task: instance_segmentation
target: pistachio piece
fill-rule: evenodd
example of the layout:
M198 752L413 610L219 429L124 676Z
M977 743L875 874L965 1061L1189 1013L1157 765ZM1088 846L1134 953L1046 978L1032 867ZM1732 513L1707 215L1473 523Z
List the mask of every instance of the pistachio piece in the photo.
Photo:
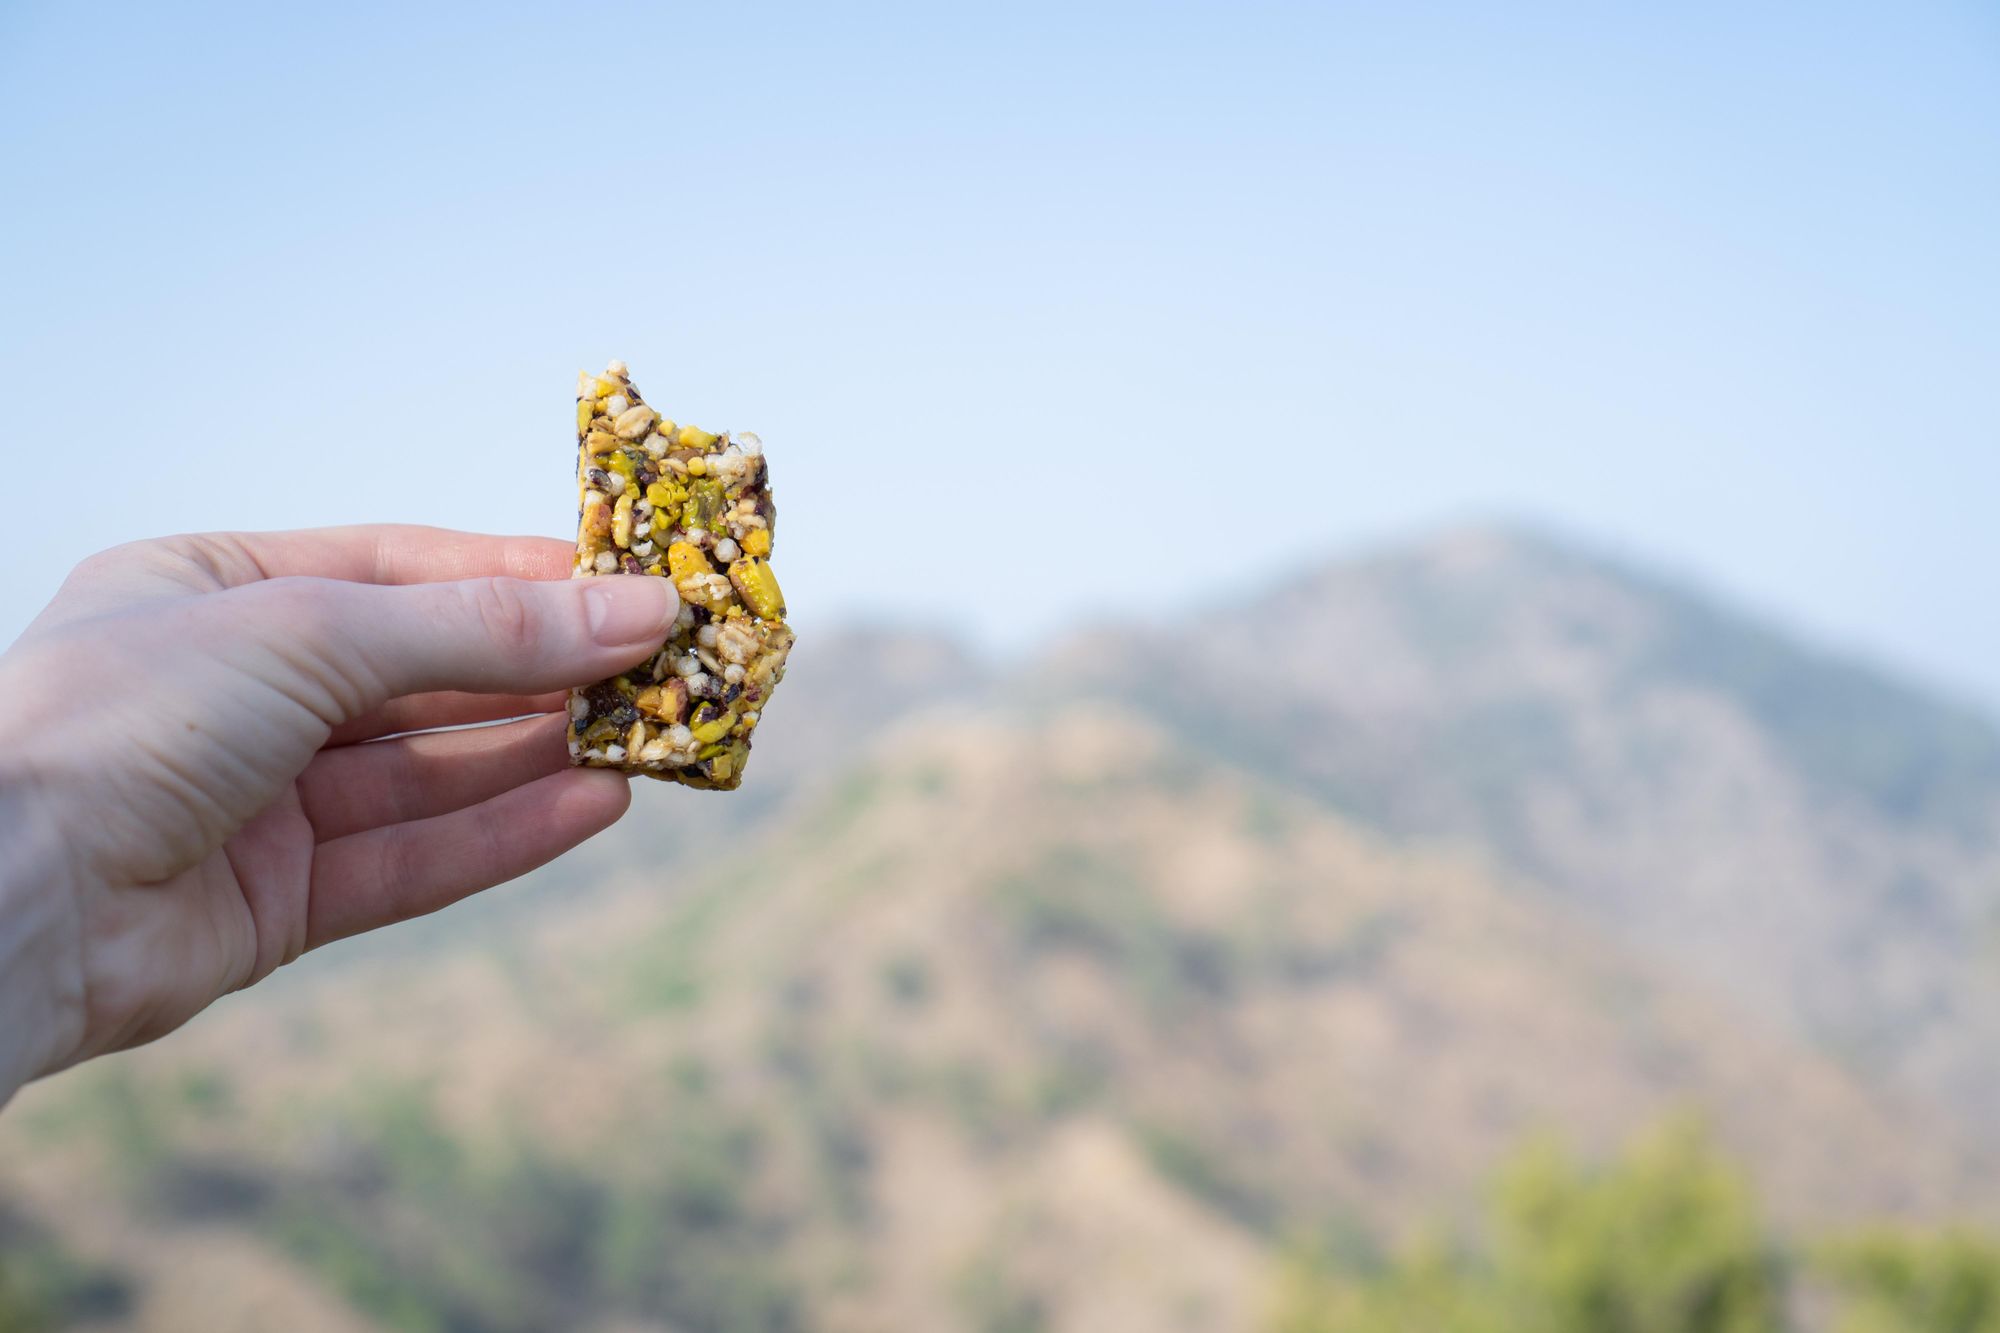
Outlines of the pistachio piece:
M746 606L761 620L780 620L785 615L785 604L775 574L766 560L753 556L745 556L732 563L729 568L730 580Z

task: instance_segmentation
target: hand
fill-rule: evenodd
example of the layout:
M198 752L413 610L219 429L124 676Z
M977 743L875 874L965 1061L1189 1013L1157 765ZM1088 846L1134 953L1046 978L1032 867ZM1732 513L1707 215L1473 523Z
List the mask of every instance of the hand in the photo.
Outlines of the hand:
M569 580L569 545L401 527L362 527L298 533L185 537L122 547L88 559L0 663L0 1102L27 1079L168 1033L221 995L253 983L318 945L435 910L542 864L612 824L630 802L622 776L568 767L561 689L630 668L663 641L678 606L668 580L624 577ZM427 729L517 718L474 730Z

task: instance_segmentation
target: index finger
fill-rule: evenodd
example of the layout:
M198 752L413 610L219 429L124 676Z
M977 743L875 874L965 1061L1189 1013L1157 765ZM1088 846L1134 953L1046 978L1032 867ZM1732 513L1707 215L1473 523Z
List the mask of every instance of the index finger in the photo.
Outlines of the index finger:
M575 552L572 544L552 538L479 534L418 525L373 524L277 532L227 532L172 539L186 545L186 553L203 563L225 587L265 580L299 575L386 586L491 577L547 580L565 577L571 569Z

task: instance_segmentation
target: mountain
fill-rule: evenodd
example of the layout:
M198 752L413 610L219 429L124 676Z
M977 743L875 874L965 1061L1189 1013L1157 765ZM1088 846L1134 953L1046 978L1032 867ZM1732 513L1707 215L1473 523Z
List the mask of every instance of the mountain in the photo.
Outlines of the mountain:
M1986 719L1854 662L1819 651L1686 590L1532 534L1480 530L1323 570L1181 624L1100 633L1053 651L1036 672L1042 689L1112 696L1151 713L1191 745L1280 781L1394 838L1469 848L1531 892L1554 894L1638 949L1914 1095L1952 1107L1973 1130L2000 1124L2000 731Z
M1995 1145L1977 1118L1986 991L1975 925L1992 906L1990 728L1974 717L1607 562L1528 535L1473 533L1326 569L1180 625L1103 629L1003 671L922 632L870 630L803 640L742 801L645 788L631 819L563 863L411 928L324 951L155 1046L29 1088L0 1120L0 1219L73 1274L71 1315L110 1327L203 1328L1047 1333L1258 1329L1282 1253L1301 1238L1364 1257L1428 1224L1469 1227L1490 1165L1522 1138L1550 1132L1599 1154L1662 1117L1696 1110L1754 1176L1780 1227L1805 1236L1865 1218L2000 1217Z

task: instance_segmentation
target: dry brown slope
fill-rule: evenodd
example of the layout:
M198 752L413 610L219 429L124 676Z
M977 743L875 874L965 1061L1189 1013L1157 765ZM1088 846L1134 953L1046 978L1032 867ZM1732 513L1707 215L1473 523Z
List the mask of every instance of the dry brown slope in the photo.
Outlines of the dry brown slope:
M1104 1102L1078 1091L1079 1104L1137 1122L1189 1110L1196 1128L1245 1132L1243 1162L1268 1158L1271 1189L1307 1209L1318 1196L1377 1218L1451 1197L1523 1129L1551 1123L1604 1143L1683 1097L1707 1104L1798 1215L1874 1209L1942 1197L1959 1163L1908 1144L1915 1113L1876 1100L1838 1069L1697 1000L1563 911L1498 888L1472 864L1392 849L1335 818L1223 768L1201 767L1151 726L1094 710L1025 728L988 718L908 731L887 757L773 847L774 881L711 928L703 983L716 997L807 996L794 1010L820 1047L879 1045L914 1063L978 1050L993 1068L1101 1084ZM921 963L922 1002L897 1001L896 969L906 959Z

